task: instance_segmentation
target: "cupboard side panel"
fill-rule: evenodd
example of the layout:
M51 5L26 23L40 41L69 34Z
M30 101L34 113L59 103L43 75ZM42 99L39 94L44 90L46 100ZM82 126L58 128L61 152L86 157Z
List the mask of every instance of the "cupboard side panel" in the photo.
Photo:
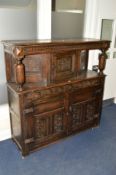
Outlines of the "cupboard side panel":
M14 92L10 89L8 87L8 94L9 106L10 118L11 130L12 138L16 143L21 150L22 148L22 135L21 120L20 112L19 103L19 98L18 94Z
M5 59L6 73L7 82L15 82L15 64L16 66L15 60L12 55L6 52L5 53Z

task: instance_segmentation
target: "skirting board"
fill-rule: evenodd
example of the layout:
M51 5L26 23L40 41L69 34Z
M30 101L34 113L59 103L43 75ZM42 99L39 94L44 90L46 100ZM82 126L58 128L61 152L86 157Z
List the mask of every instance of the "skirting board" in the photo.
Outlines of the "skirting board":
M4 104L6 105L0 105L0 141L5 140L11 138L10 122L9 111L8 104ZM103 103L103 107L105 107L112 104L116 102L116 99L115 98L111 98L111 99L104 100Z
M1 132L0 133L0 141L1 141L11 138L11 131L8 129L5 130Z
M10 122L9 111L9 109L8 104L2 104L4 105L0 105L0 141L5 140L9 138L11 138Z

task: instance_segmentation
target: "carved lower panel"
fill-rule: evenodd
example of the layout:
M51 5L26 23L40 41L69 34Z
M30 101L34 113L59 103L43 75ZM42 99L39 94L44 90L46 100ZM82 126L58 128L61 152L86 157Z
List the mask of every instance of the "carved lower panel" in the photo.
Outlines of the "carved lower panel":
M87 106L85 107L86 109L85 120L88 121L93 119L95 114L95 100L92 100L86 103L88 104L84 104Z
M82 105L80 104L75 104L73 105L72 106L72 127L79 124L80 122L81 124L82 112Z
M42 114L44 115L40 117L39 114L36 118L35 116L35 138L41 140L39 141L43 141L43 140L47 138L45 137L53 137L51 136L59 134L63 132L64 132L65 128L64 127L64 113L65 112L61 111L59 112L58 112L54 114L48 114L50 115Z
M96 113L96 108L97 108L96 104L96 100L94 99L93 99L79 103L73 104L72 107L72 113L71 111L72 117L72 128L74 128L74 129L78 127L78 126L82 126L80 125L90 121L94 120L94 119L99 117L99 113Z
M63 120L64 116L63 112L61 112L59 113L54 115L54 131L55 133L62 132L64 128L63 124Z
M36 118L35 125L35 130L36 138L41 139L45 137L46 135L47 137L47 127L46 129L47 120L44 118Z

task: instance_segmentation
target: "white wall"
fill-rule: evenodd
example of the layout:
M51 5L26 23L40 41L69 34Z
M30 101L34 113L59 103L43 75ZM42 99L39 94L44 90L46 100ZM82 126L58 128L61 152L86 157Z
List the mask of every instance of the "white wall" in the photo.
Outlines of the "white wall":
M37 17L37 11L36 7L37 3L36 0L33 0L28 6L24 7L12 7L0 8L0 40L9 39L31 39L36 38L37 34L37 21L36 23Z
M85 0L56 0L56 4L55 11L52 12L52 38L81 38L83 36L84 20L85 2ZM79 10L80 12L80 13L78 12ZM68 10L70 11L67 11Z
M83 31L84 15L82 14L74 13L56 12L52 12L52 38L78 38L76 37L81 38L83 35Z
M36 9L34 5L33 6L29 6L24 8L0 8L0 40L6 40L23 39L32 39L36 38L37 34L37 30L36 17L37 19L36 13ZM5 77L5 72L4 57L3 48L1 44L0 45L0 86L6 82ZM0 104L2 99L0 97ZM3 89L1 86L0 89ZM0 93L1 95L1 91Z
M1 8L0 6L0 40L4 40L27 39L36 39L37 37L37 17L36 12L37 14L36 5L36 0L34 0L26 7L20 7ZM6 80L5 75L5 71L4 58L3 47L1 43L0 45L0 140L2 140L8 138L9 138L10 134L9 119L8 109L8 105L6 104L2 104L7 102Z
M51 12L52 0L37 0L37 38L40 39L51 39Z
M13 0L0 0L0 7L7 7L5 6L10 7L15 6L19 7L23 6L23 7L28 5L32 0L19 0L21 1Z
M116 6L116 1L114 0L86 0L87 3L86 4L87 8L85 18L86 16L86 21L85 32L84 32L86 37L95 38L100 38L101 28L101 19L116 19L116 12L115 8ZM104 96L104 100L116 97L116 80L115 76L116 72L116 60L110 59L107 61L105 72L106 76L105 87ZM91 60L89 63L90 67L91 66L97 63L98 61L97 57L96 59L96 54L92 54L91 56ZM95 59L92 59L92 57L95 57Z
M56 0L56 10L61 9L71 9L75 10L73 9L77 10L75 9L81 10L79 9L83 10L84 9L85 1L86 0Z
M105 89L104 95L104 99L112 98L115 97L116 99L116 80L115 76L116 72L116 59L111 58L107 60L107 63L105 72L107 76L106 78ZM103 0L101 1L99 0L99 16L98 31L98 35L101 27L100 20L103 19L116 19L116 0Z

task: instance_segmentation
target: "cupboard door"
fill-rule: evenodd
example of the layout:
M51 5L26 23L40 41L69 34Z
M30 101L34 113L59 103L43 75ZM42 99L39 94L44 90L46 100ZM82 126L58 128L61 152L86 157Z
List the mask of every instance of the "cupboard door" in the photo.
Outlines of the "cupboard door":
M30 119L32 120L27 119L28 127L31 125L32 127L30 131L32 135L34 136L29 139L28 137L26 140L29 147L29 150L32 151L48 144L56 141L66 136L66 118L64 110L64 108L59 108L59 109L43 113L36 115L37 114L33 115ZM29 136L29 133L28 134Z
M66 136L67 128L67 119L65 113L64 100L64 96L63 94L59 94L59 96L55 96L49 97L51 96L47 96L44 98L39 98L35 100L32 100L32 104L30 108L27 110L26 108L27 114L26 122L27 124L27 141L29 140L28 135L31 139L32 143L30 141L30 150L32 150L50 143Z
M42 144L43 145L46 143L48 143L52 141L57 140L59 138L64 136L66 132L66 124L65 126L66 120L64 110L64 108L62 108L48 112L36 115L34 115L34 124L35 136L34 134L35 140L35 144L40 145Z
M69 129L69 133L72 132L83 129L85 129L93 125L94 127L94 124L98 124L100 119L99 117L100 117L101 108L102 88L101 89L97 89L93 88L94 89L89 88L91 89L86 89L80 90L80 94L78 93L72 93L71 96L71 100L69 110L70 110L69 121L70 125Z
M57 53L53 54L53 56L51 62L51 82L59 82L65 80L65 81L69 79L70 78L74 77L77 68L76 67L76 63L77 59L76 61L77 54L76 56L76 51L64 51L66 52Z
M26 132L25 137L26 135L25 144L27 144L30 151L32 151L43 146L58 140L61 138L65 137L66 135L67 128L66 123L67 122L66 119L64 108L59 108L59 109L43 113L37 115L37 114L32 113L32 115L28 116L25 121L25 126Z

